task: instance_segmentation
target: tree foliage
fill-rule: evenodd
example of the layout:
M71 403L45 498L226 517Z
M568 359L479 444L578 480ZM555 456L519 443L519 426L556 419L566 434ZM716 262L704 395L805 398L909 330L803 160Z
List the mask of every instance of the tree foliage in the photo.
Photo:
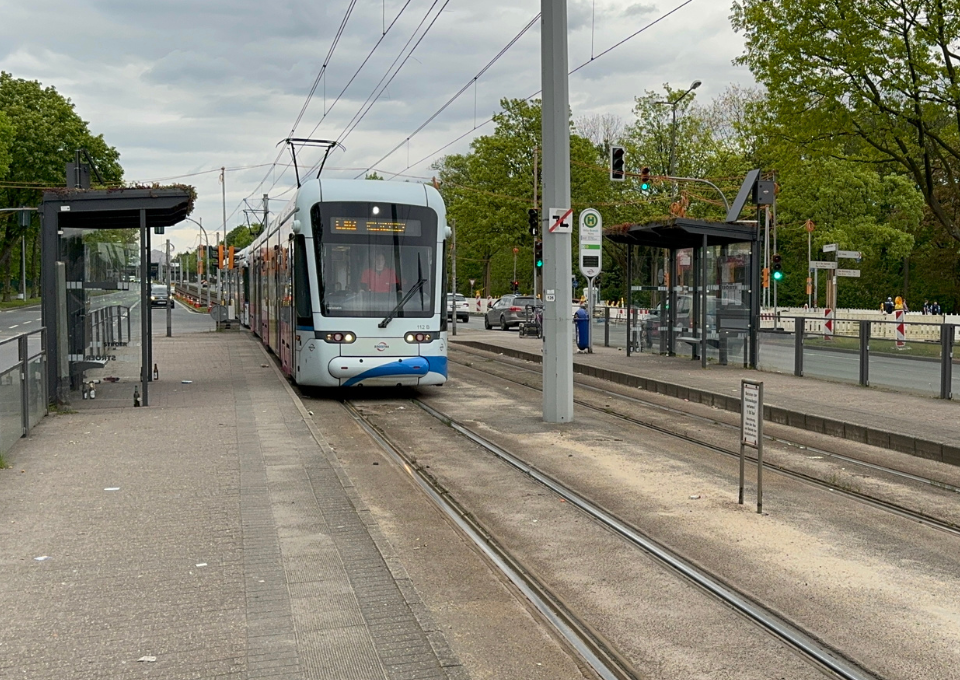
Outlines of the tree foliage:
M747 50L740 60L767 89L771 131L809 155L831 155L868 163L887 163L904 171L921 191L933 216L954 239L960 240L960 55L955 51L960 29L960 14L957 0L744 0L733 5L733 26L745 34Z

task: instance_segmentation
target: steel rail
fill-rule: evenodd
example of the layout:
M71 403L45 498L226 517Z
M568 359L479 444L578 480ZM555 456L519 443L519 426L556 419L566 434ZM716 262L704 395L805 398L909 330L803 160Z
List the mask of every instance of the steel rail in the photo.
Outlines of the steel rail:
M764 433L764 439L833 458L852 464L857 465L955 493L960 493L960 487L940 480L924 477L860 459L822 449ZM610 390L597 387L575 380L576 386L588 390L615 397L688 418L705 422L727 429L738 430L738 426L715 419L703 416ZM527 367L489 357L483 358L538 375L541 373ZM580 404L590 408L596 408L584 403ZM460 352L462 348L456 347Z
M597 633L575 616L548 588L522 567L479 523L474 517L459 505L437 479L428 473L389 440L388 436L367 419L352 403L343 400L342 405L363 430L380 446L433 502L524 595L594 671L605 680L637 680L641 677L621 655Z
M722 601L815 662L846 680L876 680L878 676L872 674L788 621L768 611L760 605L670 551L638 530L497 445L421 401L414 398L413 402L430 415L533 479L574 505L604 526L610 529Z

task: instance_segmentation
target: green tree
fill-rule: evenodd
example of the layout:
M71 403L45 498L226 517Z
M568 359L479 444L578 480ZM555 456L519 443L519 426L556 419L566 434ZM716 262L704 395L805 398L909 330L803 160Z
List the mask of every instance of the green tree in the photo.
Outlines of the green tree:
M8 171L12 158L12 147L15 131L13 126L5 114L0 110L0 179L4 178Z
M249 225L239 225L226 234L224 242L228 246L233 246L238 250L246 247L253 242L255 235L259 233L261 225L257 223Z
M886 163L903 170L921 191L931 213L953 239L960 240L960 69L960 57L954 48L960 35L960 15L956 2L937 0L899 0L895 2L864 2L860 0L743 0L733 4L732 25L746 36L746 51L740 59L767 90L772 132L812 154L831 154L859 162Z
M93 136L87 123L76 113L74 104L51 87L44 88L39 82L14 78L10 73L0 72L0 113L13 131L4 133L4 124L0 123L0 165L4 156L4 148L8 149L9 165L0 194L0 207L36 206L41 202L42 192L37 186L63 186L65 182L65 163L73 160L77 149L86 148L106 183L116 185L122 180L122 169L119 163L119 153L106 143L102 135ZM38 227L32 223L25 231L14 213L0 213L0 268L3 272L2 289L7 294L11 256L24 234L33 235ZM5 148L3 141L5 133L9 142Z

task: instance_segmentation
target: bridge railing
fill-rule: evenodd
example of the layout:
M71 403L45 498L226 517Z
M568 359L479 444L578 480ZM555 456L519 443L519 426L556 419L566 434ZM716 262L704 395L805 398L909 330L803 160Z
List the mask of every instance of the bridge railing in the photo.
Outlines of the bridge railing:
M46 328L0 340L0 453L8 452L15 442L27 434L47 413L46 372L48 368L45 346Z

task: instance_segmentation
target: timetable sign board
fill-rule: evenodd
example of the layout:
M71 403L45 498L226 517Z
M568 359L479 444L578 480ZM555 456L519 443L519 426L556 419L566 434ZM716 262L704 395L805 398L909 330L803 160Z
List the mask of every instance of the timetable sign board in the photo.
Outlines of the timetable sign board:
M741 440L743 444L757 447L760 440L760 422L762 418L762 403L761 390L762 384L743 381L742 386L742 403Z

